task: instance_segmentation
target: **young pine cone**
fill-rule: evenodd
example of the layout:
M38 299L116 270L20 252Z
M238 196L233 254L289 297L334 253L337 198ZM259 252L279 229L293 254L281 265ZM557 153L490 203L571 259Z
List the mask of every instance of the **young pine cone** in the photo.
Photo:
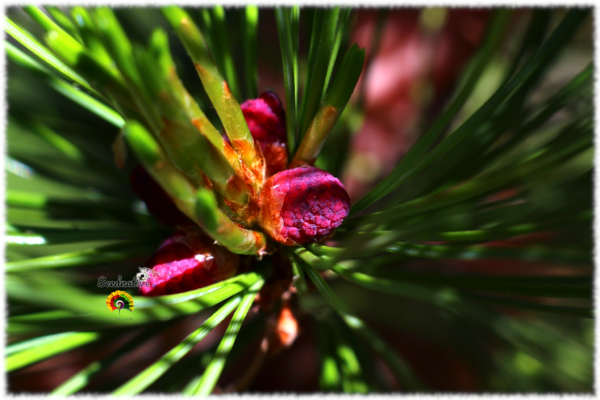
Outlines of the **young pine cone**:
M259 98L254 99L250 99L241 104L242 111L251 133L254 139L259 143L266 162L266 176L268 177L286 168L288 159L286 145L285 114L281 103L278 97L274 92L266 91L261 94Z
M331 174L311 166L302 166L280 172L273 176L265 182L260 198L260 211L259 220L264 230L275 240L286 245L297 245L322 240L332 235L335 228L341 225L344 218L348 215L350 207L349 197L341 182Z
M236 254L230 252L226 249L215 244L197 228L189 226L177 231L159 247L147 264L151 271L147 280L140 283L139 289L141 294L145 296L153 296L173 294L201 288L229 278L236 274L240 263L240 257Z

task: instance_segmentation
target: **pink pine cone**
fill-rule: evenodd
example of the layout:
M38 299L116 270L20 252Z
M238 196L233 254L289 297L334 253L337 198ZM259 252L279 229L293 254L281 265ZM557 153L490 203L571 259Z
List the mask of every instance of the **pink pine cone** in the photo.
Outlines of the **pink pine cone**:
M241 104L241 108L252 135L255 140L271 143L278 141L285 142L285 122L284 111L280 101L276 94L270 91L266 91L261 94L259 98L247 100Z
M139 289L141 296L153 296L173 294L201 288L216 283L234 276L238 270L240 259L238 255L230 252L224 248L216 245L197 228L189 227L177 231L159 247L147 264L152 271L146 281L141 283Z
M275 240L286 245L295 245L318 241L330 237L335 228L339 227L349 212L350 202L348 194L340 181L332 175L315 167L306 166L283 171L276 174L266 181L261 192L259 220L264 230Z
M274 92L266 91L261 94L259 98L254 99L250 99L241 104L242 111L251 133L253 137L260 145L266 161L266 175L268 177L286 168L287 162L285 115L282 105L278 97Z

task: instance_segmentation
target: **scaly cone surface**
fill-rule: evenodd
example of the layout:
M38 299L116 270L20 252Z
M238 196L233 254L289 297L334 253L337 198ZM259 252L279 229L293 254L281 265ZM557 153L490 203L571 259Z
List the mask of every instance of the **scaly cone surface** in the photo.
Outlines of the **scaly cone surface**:
M147 264L152 271L148 279L139 286L140 294L146 296L154 296L174 294L197 289L228 279L236 274L240 263L240 257L224 248L215 244L197 227L189 226L178 230L159 247Z
M264 184L260 199L260 211L259 220L264 230L276 241L290 246L323 240L332 235L335 228L341 225L344 218L348 215L350 207L349 197L341 182L331 174L314 167L304 166L280 172L268 179Z

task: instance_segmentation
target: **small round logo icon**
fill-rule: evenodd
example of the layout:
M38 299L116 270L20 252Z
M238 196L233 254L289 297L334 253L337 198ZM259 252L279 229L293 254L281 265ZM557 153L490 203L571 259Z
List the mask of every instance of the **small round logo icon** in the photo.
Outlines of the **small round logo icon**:
M108 308L112 311L119 310L119 315L121 310L126 309L132 312L134 308L133 298L128 293L121 291L115 291L108 296L106 302Z
M143 268L141 267L139 268L141 272L137 273L136 277L138 281L143 282L144 282L149 279L149 277L151 270L148 268Z

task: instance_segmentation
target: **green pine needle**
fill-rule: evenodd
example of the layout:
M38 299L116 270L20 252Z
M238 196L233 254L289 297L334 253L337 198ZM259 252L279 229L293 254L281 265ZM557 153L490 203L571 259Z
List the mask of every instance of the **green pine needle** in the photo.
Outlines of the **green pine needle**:
M207 319L204 322L200 327L189 335L178 345L171 350L157 361L114 391L112 395L133 395L138 394L147 388L168 370L170 366L178 361L183 357L198 343L219 324L232 312L236 309L242 300L242 296L238 295L229 301Z
M45 337L33 339L13 345L7 347L6 352L7 356L6 361L6 370L10 372L38 362L53 356L73 349L100 339L100 334L96 332L67 332Z
M237 309L234 314L221 342L218 347L214 356L202 375L197 387L193 390L191 394L205 396L211 394L225 365L228 356L232 348L242 324L253 302L256 295L263 285L265 281L259 281L249 288L247 293L243 297Z

